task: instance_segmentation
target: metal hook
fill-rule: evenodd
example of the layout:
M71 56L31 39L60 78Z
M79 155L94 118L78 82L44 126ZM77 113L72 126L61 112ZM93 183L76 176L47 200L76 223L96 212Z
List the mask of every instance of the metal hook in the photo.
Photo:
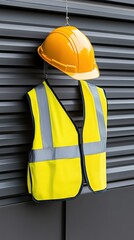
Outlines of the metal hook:
M68 4L67 0L66 1L66 25L70 25L69 22L69 15L68 8Z

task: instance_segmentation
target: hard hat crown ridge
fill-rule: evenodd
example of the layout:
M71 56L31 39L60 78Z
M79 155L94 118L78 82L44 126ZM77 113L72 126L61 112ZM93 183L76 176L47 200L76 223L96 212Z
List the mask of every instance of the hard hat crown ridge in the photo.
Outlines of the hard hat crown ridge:
M87 37L79 30L76 27L72 26L63 26L65 27L61 27L57 28L51 32L42 44L42 45L38 47L38 52L41 57L47 62L58 69L67 74L73 78L79 80L83 79L85 80L97 78L99 76L99 72L98 67L95 60L94 51L92 45Z

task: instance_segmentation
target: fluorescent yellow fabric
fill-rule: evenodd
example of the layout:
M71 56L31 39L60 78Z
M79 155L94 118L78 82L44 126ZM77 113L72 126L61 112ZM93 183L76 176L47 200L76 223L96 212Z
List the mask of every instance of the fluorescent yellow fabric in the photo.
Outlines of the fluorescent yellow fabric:
M28 92L28 94L30 98L32 111L33 115L34 127L35 127L34 132L35 130L34 135L33 145L32 149L42 149L43 145L42 143L42 139L40 125L40 118L39 109L38 105L37 98L36 94L35 89L32 89L32 90Z
M54 160L46 161L42 162L30 163L30 169L32 177L32 191L36 200L51 199L62 199L66 198L75 197L78 193L80 189L82 180L81 169L79 163L79 159L77 158L75 159L66 159Z
M107 185L106 182L106 153L102 153L90 155L85 156L86 170L88 178L89 184L92 190L95 191L100 191L105 189Z
M98 121L96 113L96 110L93 97L87 83L85 81L81 81L81 86L83 91L84 97L85 111L85 119L83 131L83 137L84 143L93 142L101 141L100 140L100 135L98 125Z
M84 143L93 142L97 142L101 141L96 111L95 103L92 95L87 83L85 81L81 81L81 85L83 93L84 100L85 106L85 119L83 131L83 141ZM104 152L102 153L93 154L89 155L85 155L85 163L86 173L88 180L90 186L93 191L97 191L104 190L106 187L106 153ZM107 124L107 105L106 100L103 89L97 87L97 90L99 95L102 108L104 116L105 124L106 126Z
M52 132L53 145L54 147L71 146L78 145L78 134L73 124L65 111L59 102L56 98L51 90L44 81L44 84L46 88L47 95L49 100L49 107L50 117Z

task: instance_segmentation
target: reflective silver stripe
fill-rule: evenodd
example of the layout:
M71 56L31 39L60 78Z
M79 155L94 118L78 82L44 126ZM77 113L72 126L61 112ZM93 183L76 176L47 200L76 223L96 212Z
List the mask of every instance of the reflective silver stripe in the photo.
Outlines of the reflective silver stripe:
M51 125L50 116L49 112L47 96L45 86L42 84L41 84L35 88L37 96L38 103L40 115L40 124L41 128L42 140L44 148L52 147L52 140Z
M66 159L79 158L80 156L79 146L70 146L68 147L64 147L50 148L46 148L39 150L32 150L30 156L29 161L32 162L41 162L49 160ZM71 169L70 170L71 172Z
M106 150L106 140L102 140L98 142L84 143L83 146L84 154L87 155L95 154L103 152L107 151Z
M97 116L98 124L100 135L100 141L96 142L92 142L86 143L83 144L84 155L97 154L97 153L106 152L106 136L107 136L105 123L104 118L104 116L101 103L99 93L98 95L97 87L93 85L88 83L88 86L91 91L92 94L94 99L95 107Z
M91 91L94 98L95 106L97 115L98 123L99 128L100 136L101 139L106 138L106 128L104 118L104 116L101 103L99 93L98 95L97 87L91 84L88 84L89 87Z

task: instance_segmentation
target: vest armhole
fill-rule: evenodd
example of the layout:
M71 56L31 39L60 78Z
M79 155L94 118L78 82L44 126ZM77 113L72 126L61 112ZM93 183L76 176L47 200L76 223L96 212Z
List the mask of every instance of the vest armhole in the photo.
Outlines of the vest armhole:
M107 96L106 92L104 88L102 88L104 93L104 95L106 99L107 111L107 119L108 117L108 103Z
M30 149L31 151L33 143L35 131L35 125L34 118L31 105L31 101L29 96L27 92L24 98L25 103L26 101L26 105L28 105L28 109L27 107L28 111L28 112L30 115L32 127L32 134L31 132L32 136L32 140Z

